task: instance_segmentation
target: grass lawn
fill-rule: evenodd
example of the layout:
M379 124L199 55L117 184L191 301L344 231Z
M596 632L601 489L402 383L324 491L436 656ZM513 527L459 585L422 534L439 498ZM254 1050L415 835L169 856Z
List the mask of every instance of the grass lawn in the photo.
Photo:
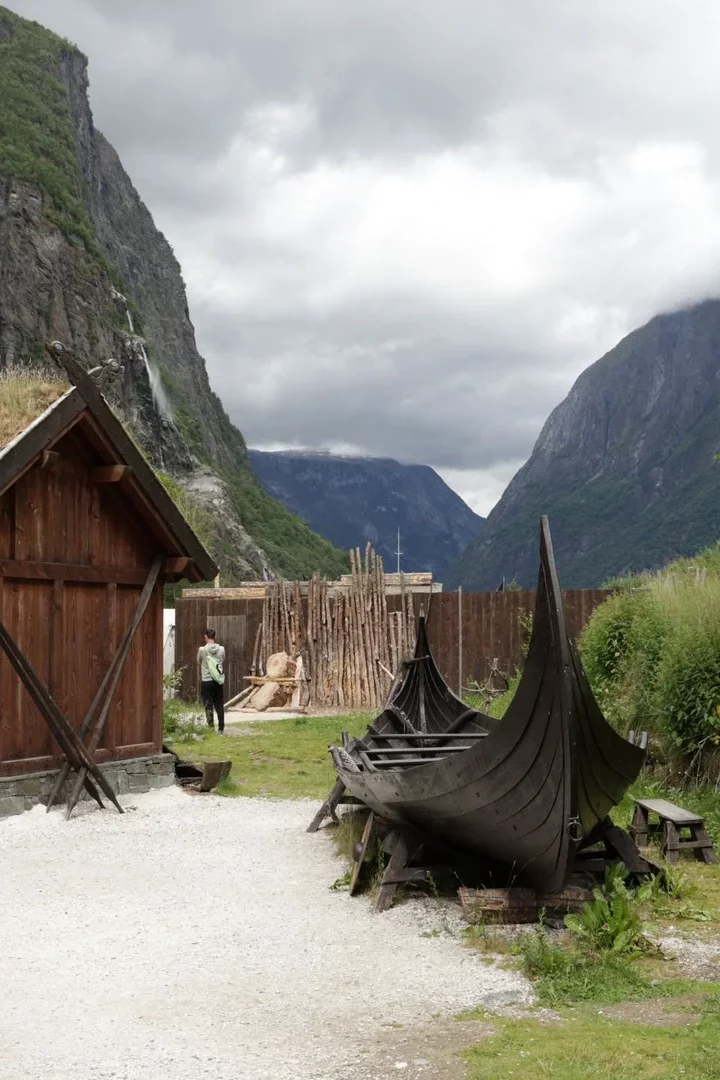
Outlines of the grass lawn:
M349 716L326 718L299 717L291 719L266 720L241 725L241 734L204 734L200 739L176 740L169 744L180 756L193 761L218 760L232 760L232 769L229 779L221 786L220 793L227 795L324 799L333 785L335 776L328 750L330 743L340 744L342 730L348 730L351 736L364 734L371 716L357 713Z
M720 994L708 991L683 999L645 1003L641 1008L627 1007L627 1015L638 1023L622 1019L622 1008L617 1013L588 1006L578 1009L564 1009L553 1018L495 1021L497 1034L463 1054L469 1065L469 1080L506 1080L535 1077L563 1080L715 1080L720 1074Z

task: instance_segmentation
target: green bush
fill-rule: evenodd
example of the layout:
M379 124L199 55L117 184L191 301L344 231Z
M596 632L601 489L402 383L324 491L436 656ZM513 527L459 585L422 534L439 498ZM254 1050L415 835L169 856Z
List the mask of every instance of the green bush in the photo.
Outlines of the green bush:
M618 955L631 955L650 949L650 944L643 931L640 905L649 898L652 886L644 886L636 892L628 888L625 882L625 869L621 864L606 868L604 887L593 889L592 900L584 905L580 913L567 915L564 920L567 927L583 944L593 950Z
M720 579L712 568L700 568L691 560L683 560L662 573L643 579L642 587L623 588L596 609L580 641L583 662L595 694L608 719L621 731L647 730L655 735L655 750L670 756L679 752L687 758L707 754L720 746Z
M184 669L178 669L164 676L163 683L165 694L165 699L163 703L163 735L166 740L185 740L196 737L203 737L207 731L207 725L203 722L203 718L198 707L184 701L176 695L182 683L182 677Z
M668 743L688 754L717 748L720 743L720 583L714 581L690 590L673 626L673 632L666 640L657 667L657 695L661 729Z

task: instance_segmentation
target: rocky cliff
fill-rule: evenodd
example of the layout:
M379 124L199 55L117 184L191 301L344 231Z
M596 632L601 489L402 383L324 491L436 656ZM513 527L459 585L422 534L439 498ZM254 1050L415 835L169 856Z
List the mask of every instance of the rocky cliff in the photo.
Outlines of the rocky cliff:
M251 467L267 491L305 521L314 530L338 546L346 549L370 542L382 556L387 570L396 569L397 531L401 532L402 568L408 571L432 571L436 580L441 580L449 564L472 536L478 533L484 521L428 466L401 464L391 459L355 458L308 452L265 452L249 450Z
M720 464L714 460L720 445L720 301L711 300L679 312L659 316L631 334L579 377L568 395L547 420L531 456L512 481L481 532L455 561L448 577L449 584L476 589L494 588L503 574L531 587L536 579L538 516L549 514L561 582L567 587L592 587L620 574L660 566L677 556L691 555L720 537Z
M87 59L68 42L0 7L0 367L43 363L42 342L50 337L67 342L80 358L93 363L111 356L123 360L125 380L112 394L148 457L165 475L221 566L225 580L276 575L306 576L316 569L333 576L345 567L345 557L267 496L250 472L245 444L209 385L205 364L197 349L180 268L167 240L156 228L112 147L95 128L88 100Z

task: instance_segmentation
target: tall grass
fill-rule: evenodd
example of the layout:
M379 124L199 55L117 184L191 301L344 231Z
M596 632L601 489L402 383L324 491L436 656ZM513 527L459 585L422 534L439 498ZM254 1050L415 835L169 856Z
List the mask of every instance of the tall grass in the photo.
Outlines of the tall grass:
M620 731L646 729L655 735L654 746L667 758L679 755L684 762L718 775L717 749L720 745L720 574L685 560L663 572L643 579L642 586L622 589L597 609L582 636L580 646L585 667L602 709Z
M68 389L68 381L51 370L46 370L14 368L0 371L0 447L5 445L18 435Z

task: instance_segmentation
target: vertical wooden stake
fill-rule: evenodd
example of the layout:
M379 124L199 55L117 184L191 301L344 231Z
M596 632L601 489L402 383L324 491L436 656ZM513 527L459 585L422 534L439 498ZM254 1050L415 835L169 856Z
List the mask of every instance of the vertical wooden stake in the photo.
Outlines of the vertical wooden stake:
M463 676L463 655L462 651L463 647L462 610L462 586L458 586L458 682L458 695L462 700Z

